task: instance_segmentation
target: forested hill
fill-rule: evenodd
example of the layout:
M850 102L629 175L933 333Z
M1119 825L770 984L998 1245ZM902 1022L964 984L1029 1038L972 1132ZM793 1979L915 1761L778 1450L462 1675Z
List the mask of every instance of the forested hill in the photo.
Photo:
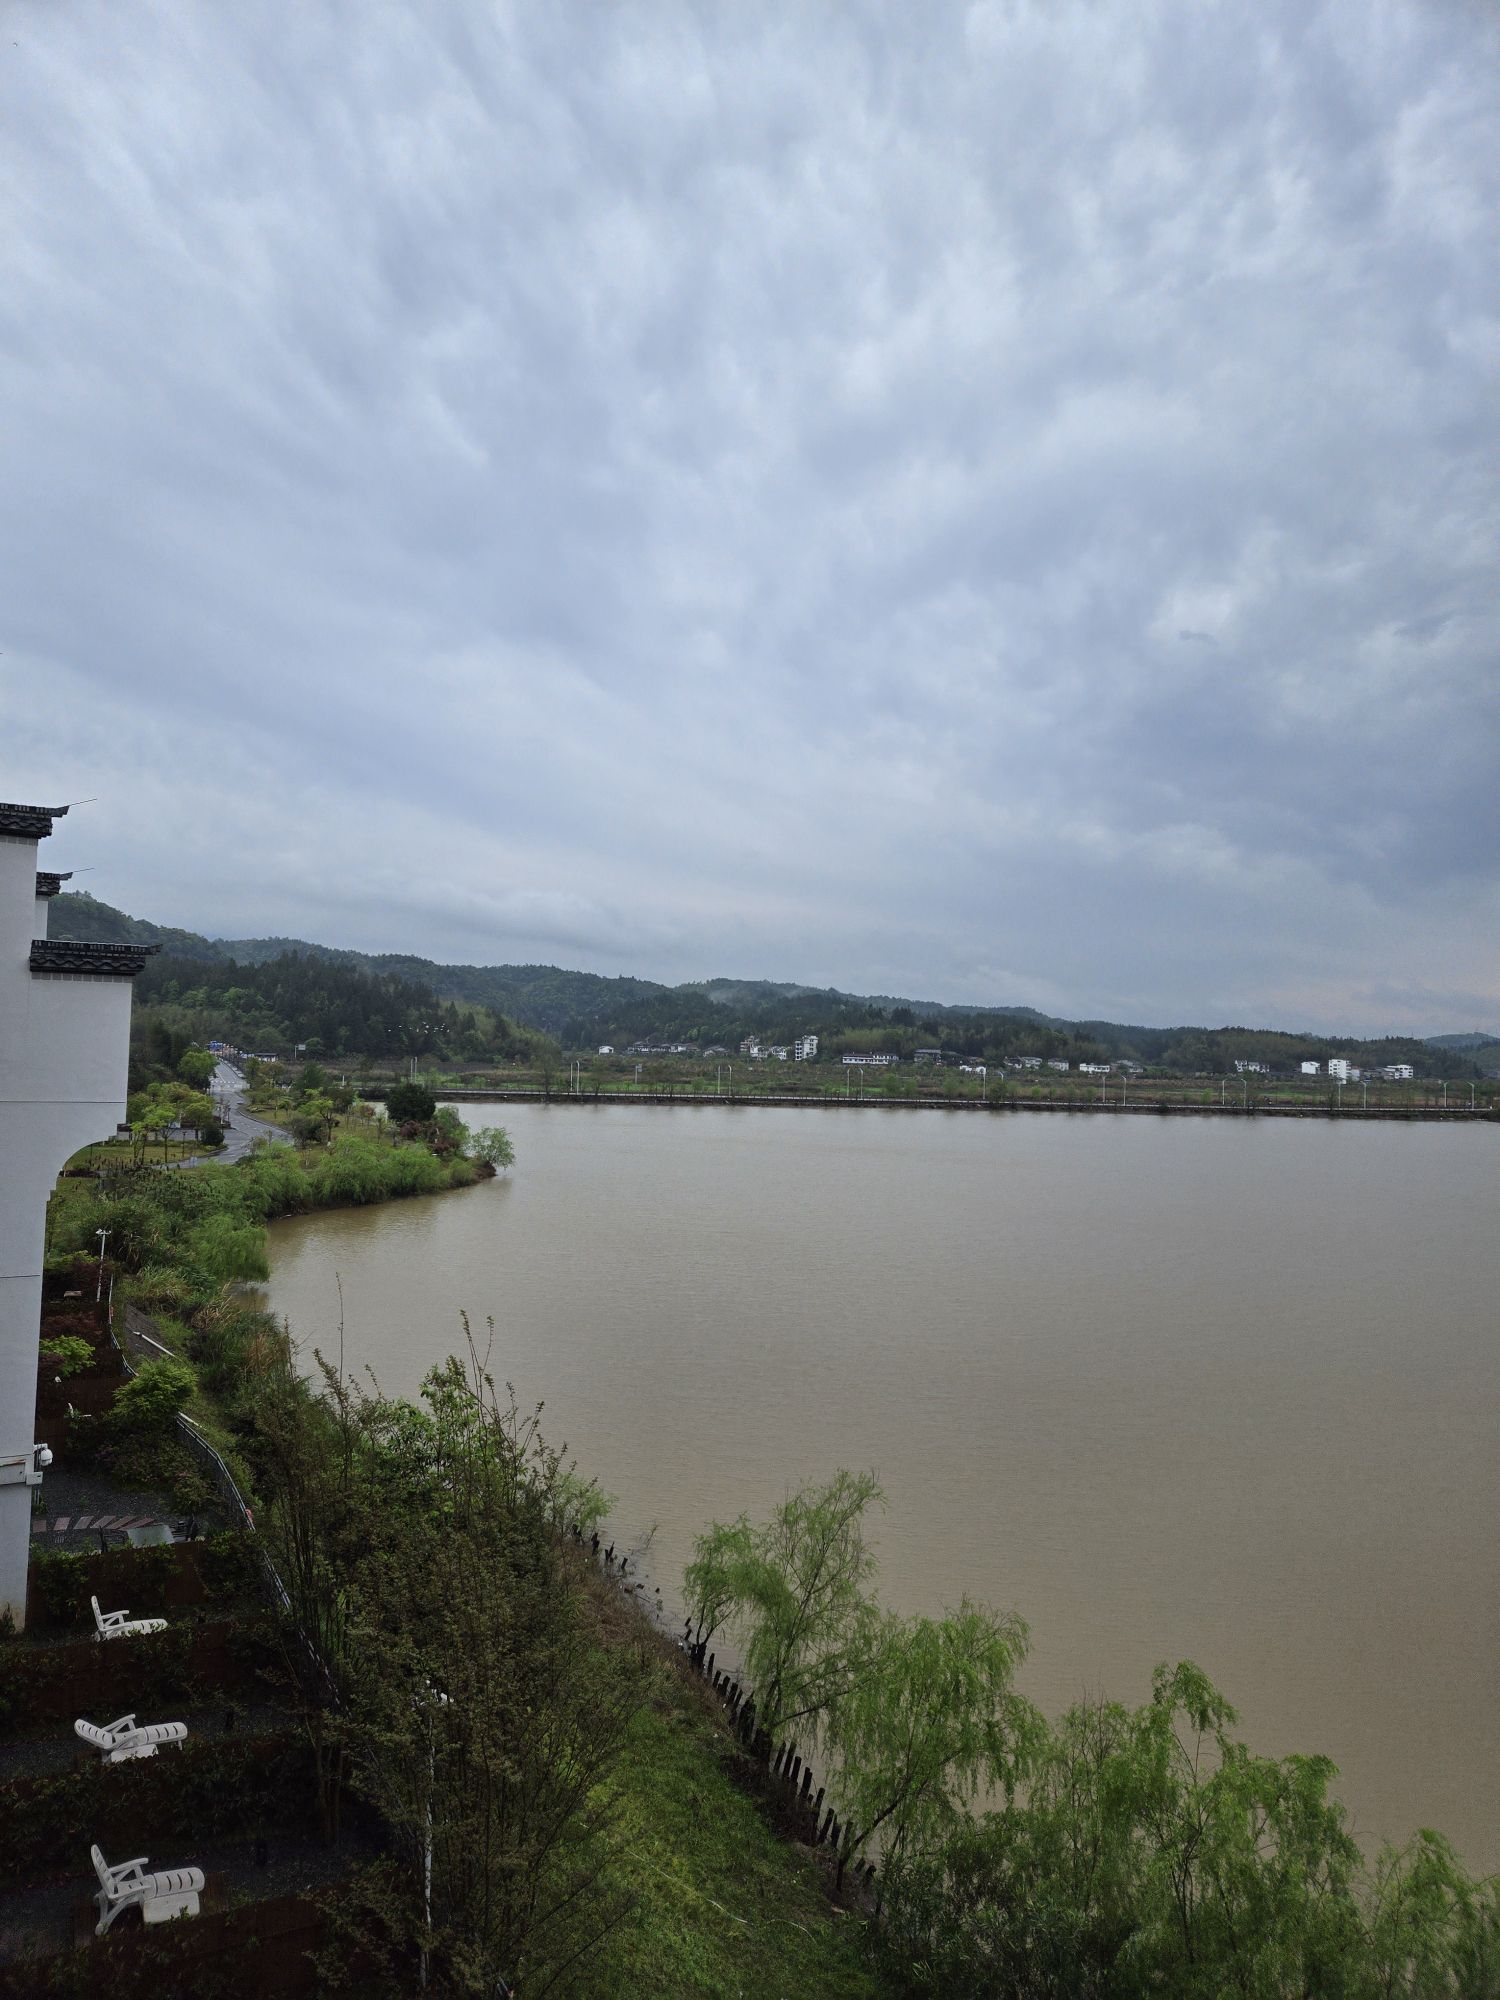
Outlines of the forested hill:
M51 904L52 936L161 943L164 952L140 987L142 1000L179 1007L230 991L264 998L263 1034L231 1033L241 1043L317 1035L330 1052L358 1049L372 1019L387 1035L360 1052L409 1046L436 1004L444 1009L442 1040L476 1057L540 1033L573 1050L651 1040L733 1048L748 1034L779 1043L815 1031L828 1055L849 1047L884 1048L907 1056L921 1043L976 1059L1033 1053L1078 1061L1131 1059L1189 1073L1221 1073L1238 1060L1261 1060L1280 1070L1338 1053L1362 1064L1412 1062L1422 1073L1466 1077L1500 1065L1500 1043L1483 1036L1336 1038L1239 1027L1157 1027L1051 1017L1026 1007L952 1005L888 995L863 996L787 982L723 979L673 986L628 976L613 977L545 965L448 966L406 954L366 954L292 938L214 939L130 917L85 894L61 894ZM333 981L320 990L310 967L338 967L384 985L382 992L349 989L342 1043L330 1042L323 1026L308 1027L316 991L333 1001ZM273 1020L287 1027L287 1037L268 1032ZM239 968L234 980L211 968Z

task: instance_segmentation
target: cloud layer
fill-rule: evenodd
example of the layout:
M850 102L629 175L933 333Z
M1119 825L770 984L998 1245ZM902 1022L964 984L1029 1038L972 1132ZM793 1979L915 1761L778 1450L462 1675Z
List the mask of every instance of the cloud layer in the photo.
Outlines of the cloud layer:
M101 896L164 921L482 960L537 958L672 978L733 972L1107 1014L1370 1028L1500 1026L1500 684L1495 586L1500 44L1492 13L1467 2L940 6L918 9L539 8L392 0L349 11L318 0L213 8L62 3L13 15L0 54L0 175L11 196L0 255L0 525L8 586L0 613L0 714L8 796L101 795L52 846Z

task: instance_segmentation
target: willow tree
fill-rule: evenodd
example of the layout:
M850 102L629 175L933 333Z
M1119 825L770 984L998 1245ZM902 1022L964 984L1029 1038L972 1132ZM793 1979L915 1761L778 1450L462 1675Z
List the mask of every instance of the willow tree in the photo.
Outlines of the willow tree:
M867 1661L873 1608L865 1590L875 1565L864 1534L864 1513L884 1495L874 1473L839 1470L825 1485L807 1487L785 1500L764 1524L716 1524L698 1539L686 1576L687 1596L702 1638L724 1625L740 1641L745 1675L753 1687L758 1722L775 1738L791 1732L804 1740L813 1735Z
M1031 1705L1014 1691L1014 1674L1027 1652L1027 1628L1019 1618L965 1601L939 1618L883 1614L866 1630L862 1659L827 1716L825 1735L834 1762L829 1787L844 1823L839 1854L840 1871L878 1839L882 1853L896 1860L911 1846L930 1846L953 1829L983 1790L1012 1792L1039 1735L1040 1721Z

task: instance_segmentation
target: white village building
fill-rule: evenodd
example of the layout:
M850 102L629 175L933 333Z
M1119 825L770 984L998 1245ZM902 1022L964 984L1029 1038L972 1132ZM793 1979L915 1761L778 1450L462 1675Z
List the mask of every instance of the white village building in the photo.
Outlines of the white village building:
M24 1623L32 1489L39 1480L34 1422L47 1202L61 1167L84 1145L110 1136L124 1118L132 980L155 946L48 941L47 904L67 876L37 872L37 846L67 809L0 804L0 1171L0 1613L8 1608L18 1628Z

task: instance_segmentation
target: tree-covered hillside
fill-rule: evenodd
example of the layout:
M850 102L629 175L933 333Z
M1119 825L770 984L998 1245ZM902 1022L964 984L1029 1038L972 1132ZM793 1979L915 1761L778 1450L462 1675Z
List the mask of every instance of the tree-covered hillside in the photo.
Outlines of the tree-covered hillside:
M513 1060L534 1055L537 1038L487 1009L440 998L431 988L385 974L290 952L258 965L228 961L208 963L165 955L148 961L136 983L136 1016L204 1041L221 1038L243 1048L281 1052L298 1046L311 1056L404 1059L414 1055L477 1061Z
M217 1033L243 1044L316 1040L323 1053L386 1057L439 1052L476 1060L522 1052L540 1035L573 1050L647 1042L733 1049L749 1035L777 1044L816 1032L825 1057L859 1047L910 1056L919 1047L939 1047L961 1058L991 1063L1026 1054L1077 1062L1130 1060L1175 1073L1221 1075L1250 1060L1282 1072L1338 1054L1363 1067L1410 1062L1420 1075L1472 1078L1500 1062L1500 1045L1480 1037L1328 1037L1246 1027L1160 1027L1050 1017L1027 1007L957 1006L887 995L863 996L791 983L722 978L673 986L623 975L614 977L545 965L444 965L406 954L366 954L289 938L217 940L135 919L84 894L62 894L52 904L51 935L162 943L166 952L137 987L140 1002L193 1015L192 1034Z

